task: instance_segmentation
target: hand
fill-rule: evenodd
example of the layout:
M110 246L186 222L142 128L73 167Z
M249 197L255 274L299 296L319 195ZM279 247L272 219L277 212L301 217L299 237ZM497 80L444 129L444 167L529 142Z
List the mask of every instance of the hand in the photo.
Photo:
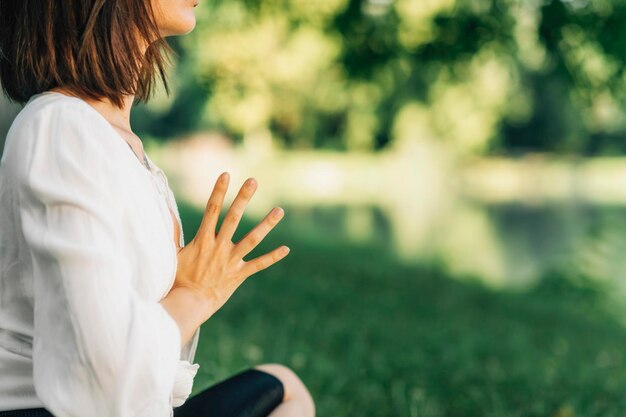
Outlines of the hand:
M177 274L172 289L183 288L190 290L210 305L209 316L221 308L239 286L251 275L269 267L283 258L289 253L289 247L281 246L270 252L249 261L241 259L252 251L283 217L284 211L280 208L276 207L256 226L235 245L231 240L249 201L256 190L256 180L250 178L244 183L223 220L219 233L216 233L216 225L222 208L224 197L228 188L229 176L225 171L218 179L208 201L204 215L197 233L193 240L178 252L178 265Z

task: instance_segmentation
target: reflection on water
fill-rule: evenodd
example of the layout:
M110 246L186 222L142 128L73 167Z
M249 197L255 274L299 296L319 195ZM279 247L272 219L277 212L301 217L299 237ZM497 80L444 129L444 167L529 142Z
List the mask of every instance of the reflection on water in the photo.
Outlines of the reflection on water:
M452 153L436 143L418 142L377 154L347 154L317 151L265 152L232 147L226 140L198 137L174 143L167 147L150 149L150 154L166 171L177 196L200 207L204 206L217 176L224 171L231 172L231 185L225 201L229 206L246 177L253 176L258 180L259 187L246 212L249 217L261 219L277 204L285 209L285 223L304 237L329 242L340 239L357 244L373 244L390 250L406 263L434 261L446 266L452 276L476 278L494 287L522 287L535 281L549 270L566 268L576 270L596 279L609 279L619 284L626 280L626 208L626 160L598 159L570 162L542 156L525 159L485 158L470 162L456 159Z
M410 222L405 219L395 218L379 207L354 207L346 206L324 207L307 207L283 205L288 216L284 219L312 239L334 241L339 240L359 244L372 244L391 249L405 262L441 261L457 276L472 276L494 286L523 286L533 282L543 274L554 268L573 268L599 279L621 279L626 273L626 207L607 207L585 204L574 201L552 205L491 204L458 199L453 206L433 217L421 220L430 223L412 227L408 224L417 220L415 216ZM396 233L408 225L408 229L418 229L422 232L413 236L404 232Z

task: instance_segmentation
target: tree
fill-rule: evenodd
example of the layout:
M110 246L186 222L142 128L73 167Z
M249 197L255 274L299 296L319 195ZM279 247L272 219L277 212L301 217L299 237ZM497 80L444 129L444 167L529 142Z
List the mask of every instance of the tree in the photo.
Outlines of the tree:
M179 67L176 97L152 115L151 123L169 135L192 128L219 128L236 138L252 140L270 135L278 146L362 150L378 150L407 136L446 141L462 152L499 152L515 150L545 150L581 153L624 152L626 127L621 107L625 98L623 62L626 52L626 7L623 0L327 0L321 3L302 0L232 0L203 3L197 29L178 43L185 56Z

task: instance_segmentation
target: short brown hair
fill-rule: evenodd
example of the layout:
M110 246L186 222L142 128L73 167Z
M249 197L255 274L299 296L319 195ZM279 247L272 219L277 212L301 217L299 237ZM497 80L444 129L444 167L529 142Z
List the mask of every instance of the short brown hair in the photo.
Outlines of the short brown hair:
M158 76L163 80L165 89L169 93L165 71L171 49L158 31L151 0L0 0L0 83L6 95L15 102L25 103L34 95L60 86L79 96L96 99L107 98L120 108L123 104L123 95L134 94L138 101L148 101ZM145 51L143 45L149 45Z

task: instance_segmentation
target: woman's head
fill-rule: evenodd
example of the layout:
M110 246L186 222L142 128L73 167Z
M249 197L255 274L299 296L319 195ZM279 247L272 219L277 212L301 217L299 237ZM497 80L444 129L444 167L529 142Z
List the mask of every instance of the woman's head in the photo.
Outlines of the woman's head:
M121 108L124 95L135 94L140 101L147 101L159 76L167 88L165 71L170 50L164 37L189 33L195 26L194 10L197 0L0 0L0 82L6 94L15 101L25 103L32 95L58 87L63 87L79 96L94 99L107 98Z

